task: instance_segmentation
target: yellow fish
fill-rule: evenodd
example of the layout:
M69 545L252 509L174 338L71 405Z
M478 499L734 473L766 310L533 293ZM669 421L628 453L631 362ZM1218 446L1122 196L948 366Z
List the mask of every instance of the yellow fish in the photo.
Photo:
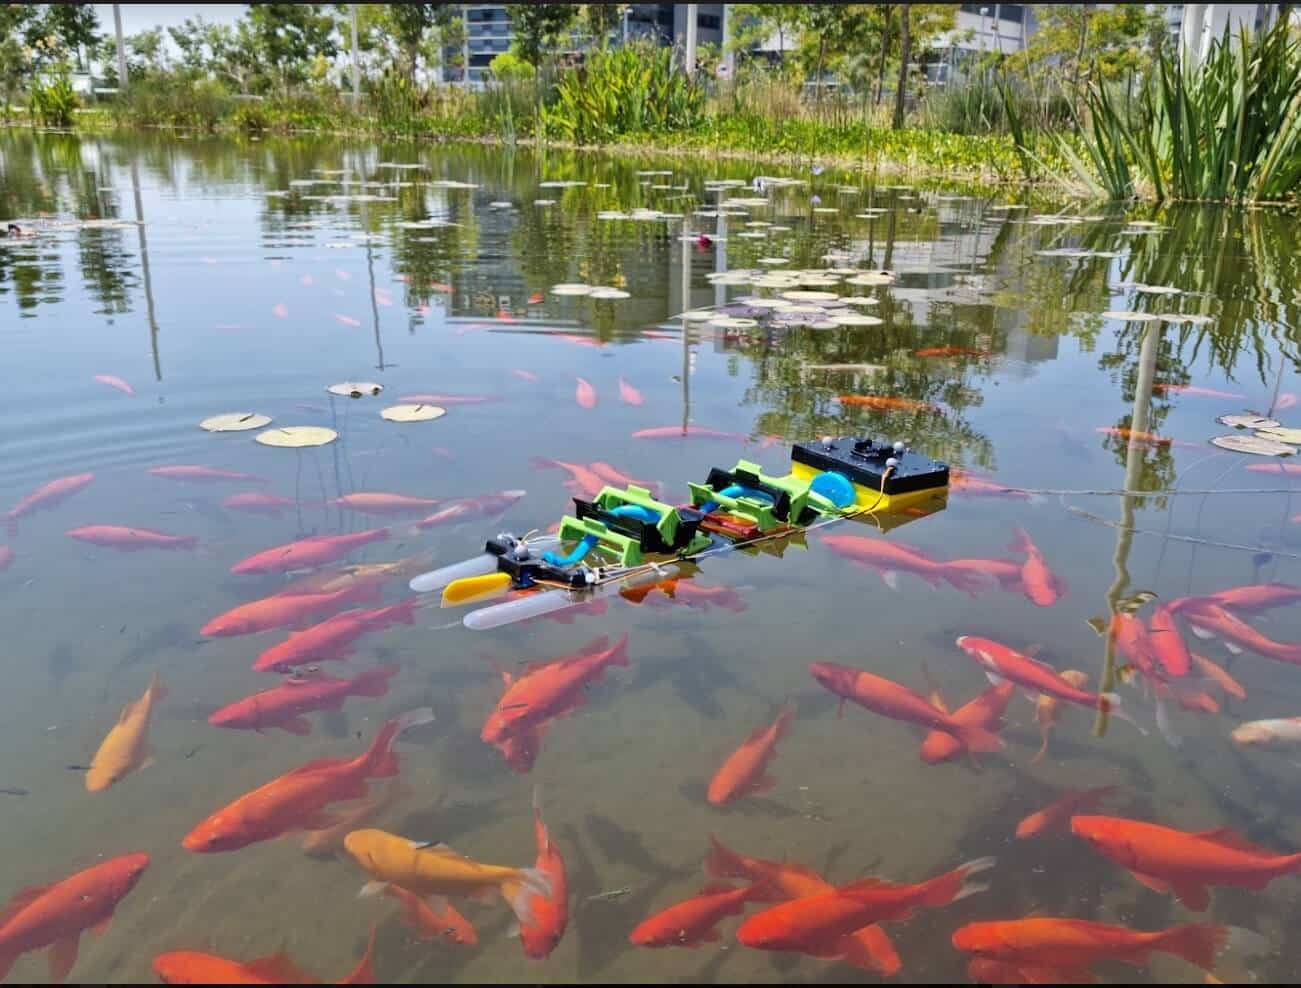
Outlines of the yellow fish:
M441 908L443 898L449 896L484 896L496 891L502 895L523 926L533 919L528 899L534 895L551 896L550 880L537 868L514 868L484 864L462 856L444 844L427 844L375 829L352 830L344 839L345 849L374 880L362 888L362 896L380 894L390 883L422 897L435 897L435 908Z
M1035 719L1040 729L1042 746L1029 763L1036 764L1047 754L1050 734L1057 721L1062 700L1046 694L1040 694L1035 702ZM1078 689L1083 689L1090 677L1085 673L1077 670L1066 670L1061 673L1061 678Z
M154 704L168 695L169 691L155 672L147 689L141 698L125 705L116 724L110 729L93 758L85 777L86 790L97 792L108 788L147 763L151 753L148 743L149 723Z

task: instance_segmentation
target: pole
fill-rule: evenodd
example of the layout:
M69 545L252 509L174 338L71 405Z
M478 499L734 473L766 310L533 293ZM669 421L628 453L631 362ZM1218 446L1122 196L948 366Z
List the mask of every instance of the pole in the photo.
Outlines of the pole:
M147 319L150 331L155 380L162 381L161 365L159 347L159 329L156 320L150 268L138 168L134 158L130 167L134 199L137 232L147 312Z
M731 4L725 3L722 6L722 38L721 43L723 54L723 63L727 79L731 81L735 74L735 54L730 45L731 14L730 10Z
M684 69L688 77L694 77L696 70L698 26L698 18L697 14L698 4L688 3L686 13L687 21L685 35Z
M351 78L354 109L359 108L360 88L359 47L359 37L357 4L353 3L350 7L351 17Z
M119 89L124 91L128 82L128 73L120 8L120 4L114 3L113 9L119 82Z
M461 5L462 27L462 74L463 88L468 90L470 81L469 70L469 5Z

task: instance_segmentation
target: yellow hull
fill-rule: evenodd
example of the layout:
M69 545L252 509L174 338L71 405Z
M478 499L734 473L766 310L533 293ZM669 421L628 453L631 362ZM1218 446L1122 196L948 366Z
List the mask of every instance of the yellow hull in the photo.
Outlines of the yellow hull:
M856 506L874 513L890 514L924 506L936 511L944 507L948 487L931 488L894 495L886 495L877 490L855 484ZM804 483L809 483L823 471L795 461L790 476Z

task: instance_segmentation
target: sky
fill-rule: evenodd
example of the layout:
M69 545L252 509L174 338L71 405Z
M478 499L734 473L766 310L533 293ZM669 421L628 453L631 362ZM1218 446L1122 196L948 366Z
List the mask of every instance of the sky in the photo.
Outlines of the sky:
M121 7L124 34L128 35L157 26L180 26L187 18L199 16L210 22L232 24L241 16L246 4L182 4L122 3ZM112 3L98 3L93 5L97 13L101 34L111 36L114 29Z

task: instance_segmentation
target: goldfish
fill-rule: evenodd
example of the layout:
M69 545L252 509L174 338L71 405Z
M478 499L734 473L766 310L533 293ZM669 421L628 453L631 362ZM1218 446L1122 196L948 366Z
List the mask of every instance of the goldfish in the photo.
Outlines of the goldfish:
M110 525L89 525L68 530L65 534L76 540L123 551L138 551L148 549L194 549L199 542L196 536L175 536L149 529Z
M517 677L501 672L507 690L483 725L480 738L491 745L524 727L569 714L586 702L584 687L600 679L606 668L613 665L626 666L630 665L627 653L628 636L626 632L614 645L610 646L606 635L595 640L576 653L550 662L533 664Z
M130 893L150 863L149 854L131 853L111 858L47 886L29 886L16 892L0 911L0 978L5 977L20 954L50 946L48 961L50 979L55 982L62 982L75 966L80 935L87 930L100 934L108 928L118 903Z
M993 858L983 858L969 862L933 879L912 885L895 883L875 878L867 878L823 892L781 903L749 917L737 930L737 940L746 946L769 950L801 952L824 957L844 955L847 935L875 923L906 920L920 907L939 908L984 890L987 886L971 881L972 877L993 867Z
M398 758L391 745L404 730L432 721L433 713L427 707L385 722L368 750L353 758L322 758L307 763L264 784L210 815L189 832L182 841L183 848L198 853L233 851L257 842L272 839L293 831L322 829L337 822L325 812L330 803L366 797L368 779L395 776L398 771Z
M741 745L726 758L711 780L707 790L708 803L720 807L747 795L767 793L775 784L775 779L766 773L768 764L776 752L776 744L785 736L794 713L793 707L788 703L780 712L772 724L755 728L744 740Z
M134 388L128 383L121 378L111 375L95 375L93 379L98 382L102 383L115 389L129 396L133 396L135 392Z
M510 370L511 374L527 382L535 382L539 380L538 375L530 371L518 368L514 368Z
M277 516L287 509L293 508L297 502L293 499L280 495L261 491L236 494L225 498L220 503L223 508Z
M533 457L530 464L536 469L556 468L569 472L571 479L565 483L574 493L589 499L594 498L607 483L593 470L583 465L542 457Z
M951 715L936 709L927 699L898 683L862 670L830 663L814 663L810 665L810 673L824 687L841 698L838 715L843 711L845 701L850 700L869 710L887 717L942 731L953 736L972 752L996 751L1004 747L1003 741L991 731L975 724L960 722Z
M1006 961L1000 961L978 956L969 961L967 970L969 979L980 985L1018 985L1039 984L1050 985L1073 984L1096 984L1097 978L1088 970L1070 970Z
M408 403L436 405L441 406L463 404L477 404L501 401L500 395L428 393L401 396L400 401Z
M415 893L395 885L389 885L385 893L399 902L402 921L416 931L421 940L433 940L442 939L457 945L473 946L478 943L477 933L471 923L449 903L443 903L437 909Z
M388 580L413 574L424 568L428 558L421 555L414 555L390 562L367 564L348 564L333 570L321 570L310 573L286 585L278 593L283 596L314 593L329 593L345 589L359 591L363 588L378 588Z
M644 398L640 391L620 376L618 379L618 386L620 398L624 403L636 407L640 406L644 404Z
M1276 877L1301 871L1301 853L1280 855L1252 843L1228 828L1191 833L1144 822L1115 817L1076 815L1071 820L1072 832L1100 854L1127 869L1138 881L1154 891L1171 892L1192 911L1204 911L1209 903L1208 885L1227 885L1262 890Z
M311 734L311 724L302 714L323 709L341 709L348 696L379 697L387 694L390 680L399 670L395 664L368 669L352 679L340 679L317 673L287 677L278 687L252 695L220 709L209 716L208 723L214 726L259 731L276 728L301 736Z
M289 310L287 306L283 303L277 303L272 308L272 313L275 317L283 319L288 318Z
M1231 735L1233 741L1241 747L1257 747L1272 750L1287 750L1301 746L1301 718L1279 718L1260 720L1244 723L1235 728Z
M1016 538L1010 548L1014 551L1019 551L1026 557L1021 569L1021 582L1025 596L1038 607L1049 607L1056 603L1061 594L1061 581L1050 569L1046 563L1041 552L1024 530L1018 527Z
M1215 603L1203 602L1182 611L1195 635L1201 638L1218 636L1232 653L1245 649L1278 661L1294 664L1301 664L1301 643L1284 643L1271 640L1252 627L1230 613L1223 607Z
M1145 965L1152 952L1167 952L1209 971L1216 957L1227 941L1229 929L1217 924L1187 924L1150 932L1139 931L1120 925L1057 917L1035 916L1026 919L966 924L952 934L952 943L957 949L981 959L1060 971L1075 975L1074 983L1080 983L1078 975L1100 961L1116 960L1139 966Z
M14 557L12 549L8 546L4 545L0 545L0 572L6 569L12 564Z
M1239 700L1246 700L1246 690L1223 668L1206 657L1196 653L1190 653L1192 665L1202 676L1213 681L1225 694Z
M629 940L634 946L653 947L681 946L694 949L705 943L717 942L721 938L716 927L724 918L741 913L749 903L771 895L766 885L759 883L736 887L723 883L709 883L690 898L675 904L643 921L630 933Z
M1296 393L1283 393L1278 398L1273 407L1275 411L1281 411L1288 410L1296 406L1301 400Z
M1148 432L1131 429L1127 427L1100 427L1094 430L1098 433L1123 439L1132 444L1161 447L1171 445L1174 441L1168 437L1164 437Z
M1192 603L1195 609L1197 600L1210 600L1226 608L1250 613L1301 602L1301 587L1277 583L1267 583L1230 588L1209 595L1205 598L1185 598L1183 603Z
M953 720L962 724L969 724L986 729L992 732L997 730L1014 692L1013 684L1005 682L996 686L992 686L974 699L951 713ZM966 751L966 746L955 736L940 730L933 730L924 738L919 755L927 764L935 764L950 760ZM930 702L944 713L949 713L933 692Z
M292 633L286 640L262 652L251 667L258 671L277 671L297 665L320 661L343 661L352 654L355 641L365 634L382 630L396 623L410 625L414 623L415 598L411 598L397 604L374 609L354 609L337 614L301 631Z
M123 709L117 721L102 741L85 776L86 791L98 792L108 788L147 763L151 755L148 739L150 719L155 703L169 695L169 691L155 671L149 686L140 698L127 704Z
M1036 764L1046 755L1051 731L1057 722L1062 702L1058 697L1040 692L1035 701L1035 719L1041 734L1041 748L1031 760L1031 764ZM1069 669L1060 672L1060 678L1069 685L1082 690L1089 680L1088 674L1078 670Z
M1242 394L1231 393L1199 386L1168 383L1157 383L1152 386L1154 391L1165 394L1179 394L1194 397L1203 397L1230 400L1237 400L1245 398Z
M958 589L974 592L984 582L967 570L951 568L911 546L878 538L846 535L827 535L821 541L835 553L879 572L884 582L893 589L897 589L899 572L909 572L917 575L933 587L937 587L942 579Z
M545 300L545 295L540 292L536 292L529 295L527 299L527 305L541 305Z
M448 896L482 896L496 891L507 902L522 926L533 921L530 899L535 895L550 896L550 879L536 868L516 868L485 864L460 855L446 845L414 841L377 829L363 829L350 832L345 839L345 850L372 879L363 887L362 895L372 895L385 891L389 885L396 885L423 898L434 896L441 900ZM444 902L436 900L434 908L441 908Z
M635 439L665 439L696 438L726 440L745 442L748 438L738 433L721 431L693 425L677 425L673 426L656 427L639 430L633 433L631 437Z
M383 791L376 795L354 803L338 813L336 821L323 829L307 831L304 835L301 845L304 852L313 856L331 856L343 851L346 834L368 824L401 800L412 794L394 778Z
M711 847L705 862L705 870L712 878L732 878L767 884L787 899L799 899L835 890L834 886L812 869L806 866L743 856L729 849L711 835ZM852 965L885 976L893 975L901 969L901 962L888 936L880 926L873 924L852 932L838 944L846 950L841 959Z
M202 465L174 465L149 468L148 472L152 475L177 480L196 482L222 482L235 481L259 483L266 483L266 478L251 474L220 469Z
M1117 791L1119 787L1112 785L1083 790L1068 789L1065 794L1044 808L1029 815L1020 821L1015 832L1018 839L1026 839L1036 837L1053 830L1067 830L1070 818L1080 812L1087 812L1096 808L1098 804Z
M1088 707L1094 707L1106 711L1115 711L1119 706L1119 698L1114 694L1093 694L1073 685L1045 663L1026 656L996 641L972 636L961 636L956 641L956 645L983 667L990 679L1009 680L1033 691L1053 696L1062 701Z
M41 510L49 510L69 497L88 486L94 479L94 473L89 472L61 478L45 483L23 498L4 515L11 531L16 530L16 520L25 515Z
M1269 474L1275 474L1287 476L1301 476L1301 464L1277 463L1253 463L1245 466L1244 469L1251 472Z
M714 586L701 586L689 577L676 576L657 582L620 590L619 595L624 599L635 604L657 601L661 598L683 604L690 608L707 609L711 607L718 607L736 613L743 613L748 606L737 593L729 588Z
M319 616L333 612L360 598L374 596L374 588L362 586L345 588L333 592L293 594L277 594L240 605L208 621L201 629L201 635L212 637L251 634L297 624L312 616Z
M585 409L594 409L598 403L598 397L595 388L587 381L583 377L578 377L575 395L575 399L578 405Z
M442 504L443 500L380 492L358 492L331 499L325 503L361 513L376 515L407 515L425 512Z
M949 492L973 496L991 496L1034 501L1038 497L1029 492L1015 488L1011 488L958 469L951 469L949 477Z
M997 582L1002 589L1011 592L1023 592L1022 571L1025 564L1006 559L975 558L973 559L955 559L944 564L948 570L967 572L981 578L987 577Z
M242 560L231 567L231 572L237 574L281 572L318 566L340 559L364 545L388 539L390 534L388 528L378 528L345 535L328 535L312 536L259 552Z
M454 500L441 507L436 511L415 523L415 528L424 529L446 524L457 524L468 520L498 517L528 493L524 490L516 489Z
M551 840L540 810L538 790L535 788L533 804L534 829L537 852L534 868L548 879L550 890L547 895L533 895L529 902L532 919L520 925L520 937L526 955L535 960L545 959L554 950L563 936L568 923L568 889L565 865L559 850Z
M551 721L543 721L538 724L525 726L495 742L494 745L504 758L511 770L519 774L526 774L531 771L541 748L542 743Z
M842 405L864 407L879 411L934 412L938 411L937 407L932 404L907 398L875 395L839 395L838 399Z
M594 461L586 468L606 483L617 486L624 486L633 485L643 487L651 491L658 497L661 486L658 482L641 480L628 476L604 461Z
M361 321L351 316L340 313L334 313L333 318L341 324L350 328L359 328L361 325Z
M1152 656L1160 663L1166 674L1172 677L1182 677L1189 674L1191 666L1191 657L1182 635L1176 624L1173 610L1169 604L1161 604L1154 609L1148 620L1147 639L1150 644Z
M260 984L279 985L314 984L320 982L299 967L285 953L277 953L246 962L239 962L197 951L171 951L156 955L153 964L154 971L165 984L240 985ZM343 985L367 985L377 983L373 967L374 929L372 929L365 953L354 969L337 983Z
M987 357L991 355L990 351L951 346L925 348L913 352L915 356L924 358L937 357L970 356L975 357Z

